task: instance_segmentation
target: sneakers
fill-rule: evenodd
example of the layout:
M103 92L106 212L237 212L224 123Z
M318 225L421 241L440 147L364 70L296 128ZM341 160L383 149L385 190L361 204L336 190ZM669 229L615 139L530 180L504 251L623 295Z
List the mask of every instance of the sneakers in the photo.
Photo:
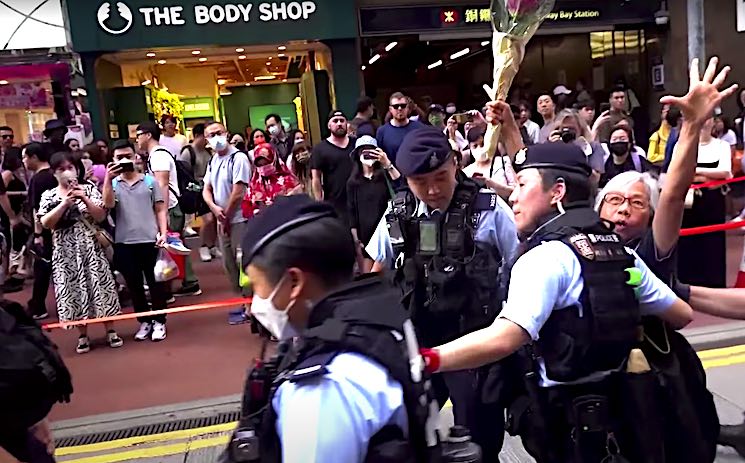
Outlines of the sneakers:
M134 340L139 342L148 339L153 329L151 323L147 322L142 322L139 329L135 335Z
M196 231L191 227L185 227L184 231L184 235L187 237L191 237L198 236L199 233Z
M119 336L114 330L111 330L107 332L107 339L108 343L111 348L117 348L122 347L123 343L123 341Z
M166 301L167 304L172 304L176 302L176 298L172 295L168 297Z
M76 348L76 352L79 354L84 354L90 352L90 342L88 337L86 336L80 336L78 340L78 343Z
M190 256L191 250L185 246L180 238L178 233L168 233L166 240L165 248L170 252L177 255Z
M244 324L249 322L249 318L245 312L245 310L242 306L241 308L229 312L229 316L228 321L229 325L237 325Z
M154 342L158 342L162 341L166 339L166 325L158 322L153 323L151 339Z
M43 314L36 314L32 316L33 319L38 321L47 319L48 317L49 319L49 314L46 310Z
M221 251L216 247L209 248L211 253L214 258L221 259L223 258L223 255Z
M194 296L201 295L202 292L198 283L193 283L182 287L175 291L174 290L173 296L179 297L190 296Z
M200 260L203 262L211 262L213 258L212 254L209 248L205 246L201 247L200 246L199 252Z

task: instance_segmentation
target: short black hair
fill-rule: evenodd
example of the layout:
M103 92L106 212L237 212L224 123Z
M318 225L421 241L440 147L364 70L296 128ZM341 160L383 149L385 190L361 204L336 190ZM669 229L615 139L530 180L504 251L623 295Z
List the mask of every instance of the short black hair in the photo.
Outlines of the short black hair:
M630 143L635 144L635 140L634 133L632 129L625 125L617 124L611 128L610 135L611 137L614 132L620 130L624 131L627 135L629 139Z
M480 126L472 127L468 132L466 136L468 143L475 143L480 138L485 136L486 132L484 128Z
M682 113L679 108L675 106L671 106L668 111L666 116L666 120L671 127L677 127L679 122L682 117Z
M138 125L137 130L143 133L147 133L151 134L154 140L159 141L161 135L161 131L159 127L155 122L151 121L147 121Z
M175 124L178 124L178 120L175 116L167 114L166 114L161 117L161 124L164 125L165 125L166 122L170 120L171 121Z
M347 227L336 217L325 217L294 229L274 239L256 254L250 263L265 272L271 284L277 284L289 268L295 267L316 276L327 288L331 289L352 280L355 261L355 245Z
M368 111L374 104L373 100L370 97L364 96L360 98L359 98L357 102L357 107L356 112L358 113L362 113Z
M12 128L8 126L0 126L0 131L9 131L14 132Z
M579 202L587 202L589 205L593 195L593 189L589 177L581 174L555 169L548 168L546 169L537 169L541 175L543 190L548 191L562 179L566 188L566 192L562 202L565 204Z
M192 133L194 137L199 137L204 136L206 127L207 126L203 123L197 123L192 129Z
M579 100L575 103L574 108L576 110L580 110L586 108L591 108L595 109L596 105L596 102L591 98L584 98Z
M614 93L618 93L620 92L625 94L626 90L627 89L623 86L621 85L617 85L612 88L611 89L609 93L609 97L613 95Z
M282 121L281 117L277 114L272 113L272 114L267 115L265 118L265 125L269 120L269 119L273 118L275 119L277 123L281 125Z
M65 161L69 162L73 164L76 162L71 152L57 152L51 156L49 163L52 171L56 171Z
M256 145L254 143L254 137L255 133L259 132L263 135L266 142L268 142L270 139L269 135L267 134L265 130L257 128L250 132L249 140L244 141L246 142L247 149L251 150L254 149Z
M111 152L113 153L113 151L121 149L131 149L133 152L136 151L133 145L130 141L125 139L121 139L114 142L111 148Z
M70 149L70 145L73 141L80 142L75 138L70 138L66 140L65 139L64 143L63 143L66 148Z
M40 143L32 142L22 146L22 150L25 150L26 156L30 158L31 157L35 157L41 162L49 162L51 153L49 151L45 146Z

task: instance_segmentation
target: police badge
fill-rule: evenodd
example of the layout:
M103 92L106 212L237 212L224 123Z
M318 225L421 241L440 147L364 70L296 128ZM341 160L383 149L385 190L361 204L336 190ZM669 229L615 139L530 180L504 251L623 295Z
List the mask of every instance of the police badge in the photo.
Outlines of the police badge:
M589 260L594 260L596 256L594 249L590 242L589 238L584 234L578 234L573 236L569 240L570 242L581 256Z

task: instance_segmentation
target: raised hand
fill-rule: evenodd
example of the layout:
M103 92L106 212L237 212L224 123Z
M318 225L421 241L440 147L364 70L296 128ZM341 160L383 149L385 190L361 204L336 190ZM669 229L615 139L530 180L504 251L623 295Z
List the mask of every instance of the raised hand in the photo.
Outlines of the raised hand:
M698 59L692 59L690 71L690 85L688 93L682 97L668 96L661 98L660 103L678 106L686 123L701 124L712 116L715 109L720 106L722 100L731 96L737 91L738 85L734 84L726 89L720 91L726 80L731 68L727 65L717 74L719 61L718 57L712 57L702 79L700 72Z

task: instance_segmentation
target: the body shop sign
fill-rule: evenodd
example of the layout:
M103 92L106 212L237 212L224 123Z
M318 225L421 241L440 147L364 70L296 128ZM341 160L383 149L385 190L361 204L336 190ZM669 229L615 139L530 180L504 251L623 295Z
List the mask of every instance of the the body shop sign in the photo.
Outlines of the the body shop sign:
M138 0L104 1L91 8L88 0L66 0L66 11L70 25L70 41L76 51L101 51L164 46L184 46L204 44L223 45L275 43L289 40L347 38L356 36L354 1L317 0L232 2L220 3L195 0Z

